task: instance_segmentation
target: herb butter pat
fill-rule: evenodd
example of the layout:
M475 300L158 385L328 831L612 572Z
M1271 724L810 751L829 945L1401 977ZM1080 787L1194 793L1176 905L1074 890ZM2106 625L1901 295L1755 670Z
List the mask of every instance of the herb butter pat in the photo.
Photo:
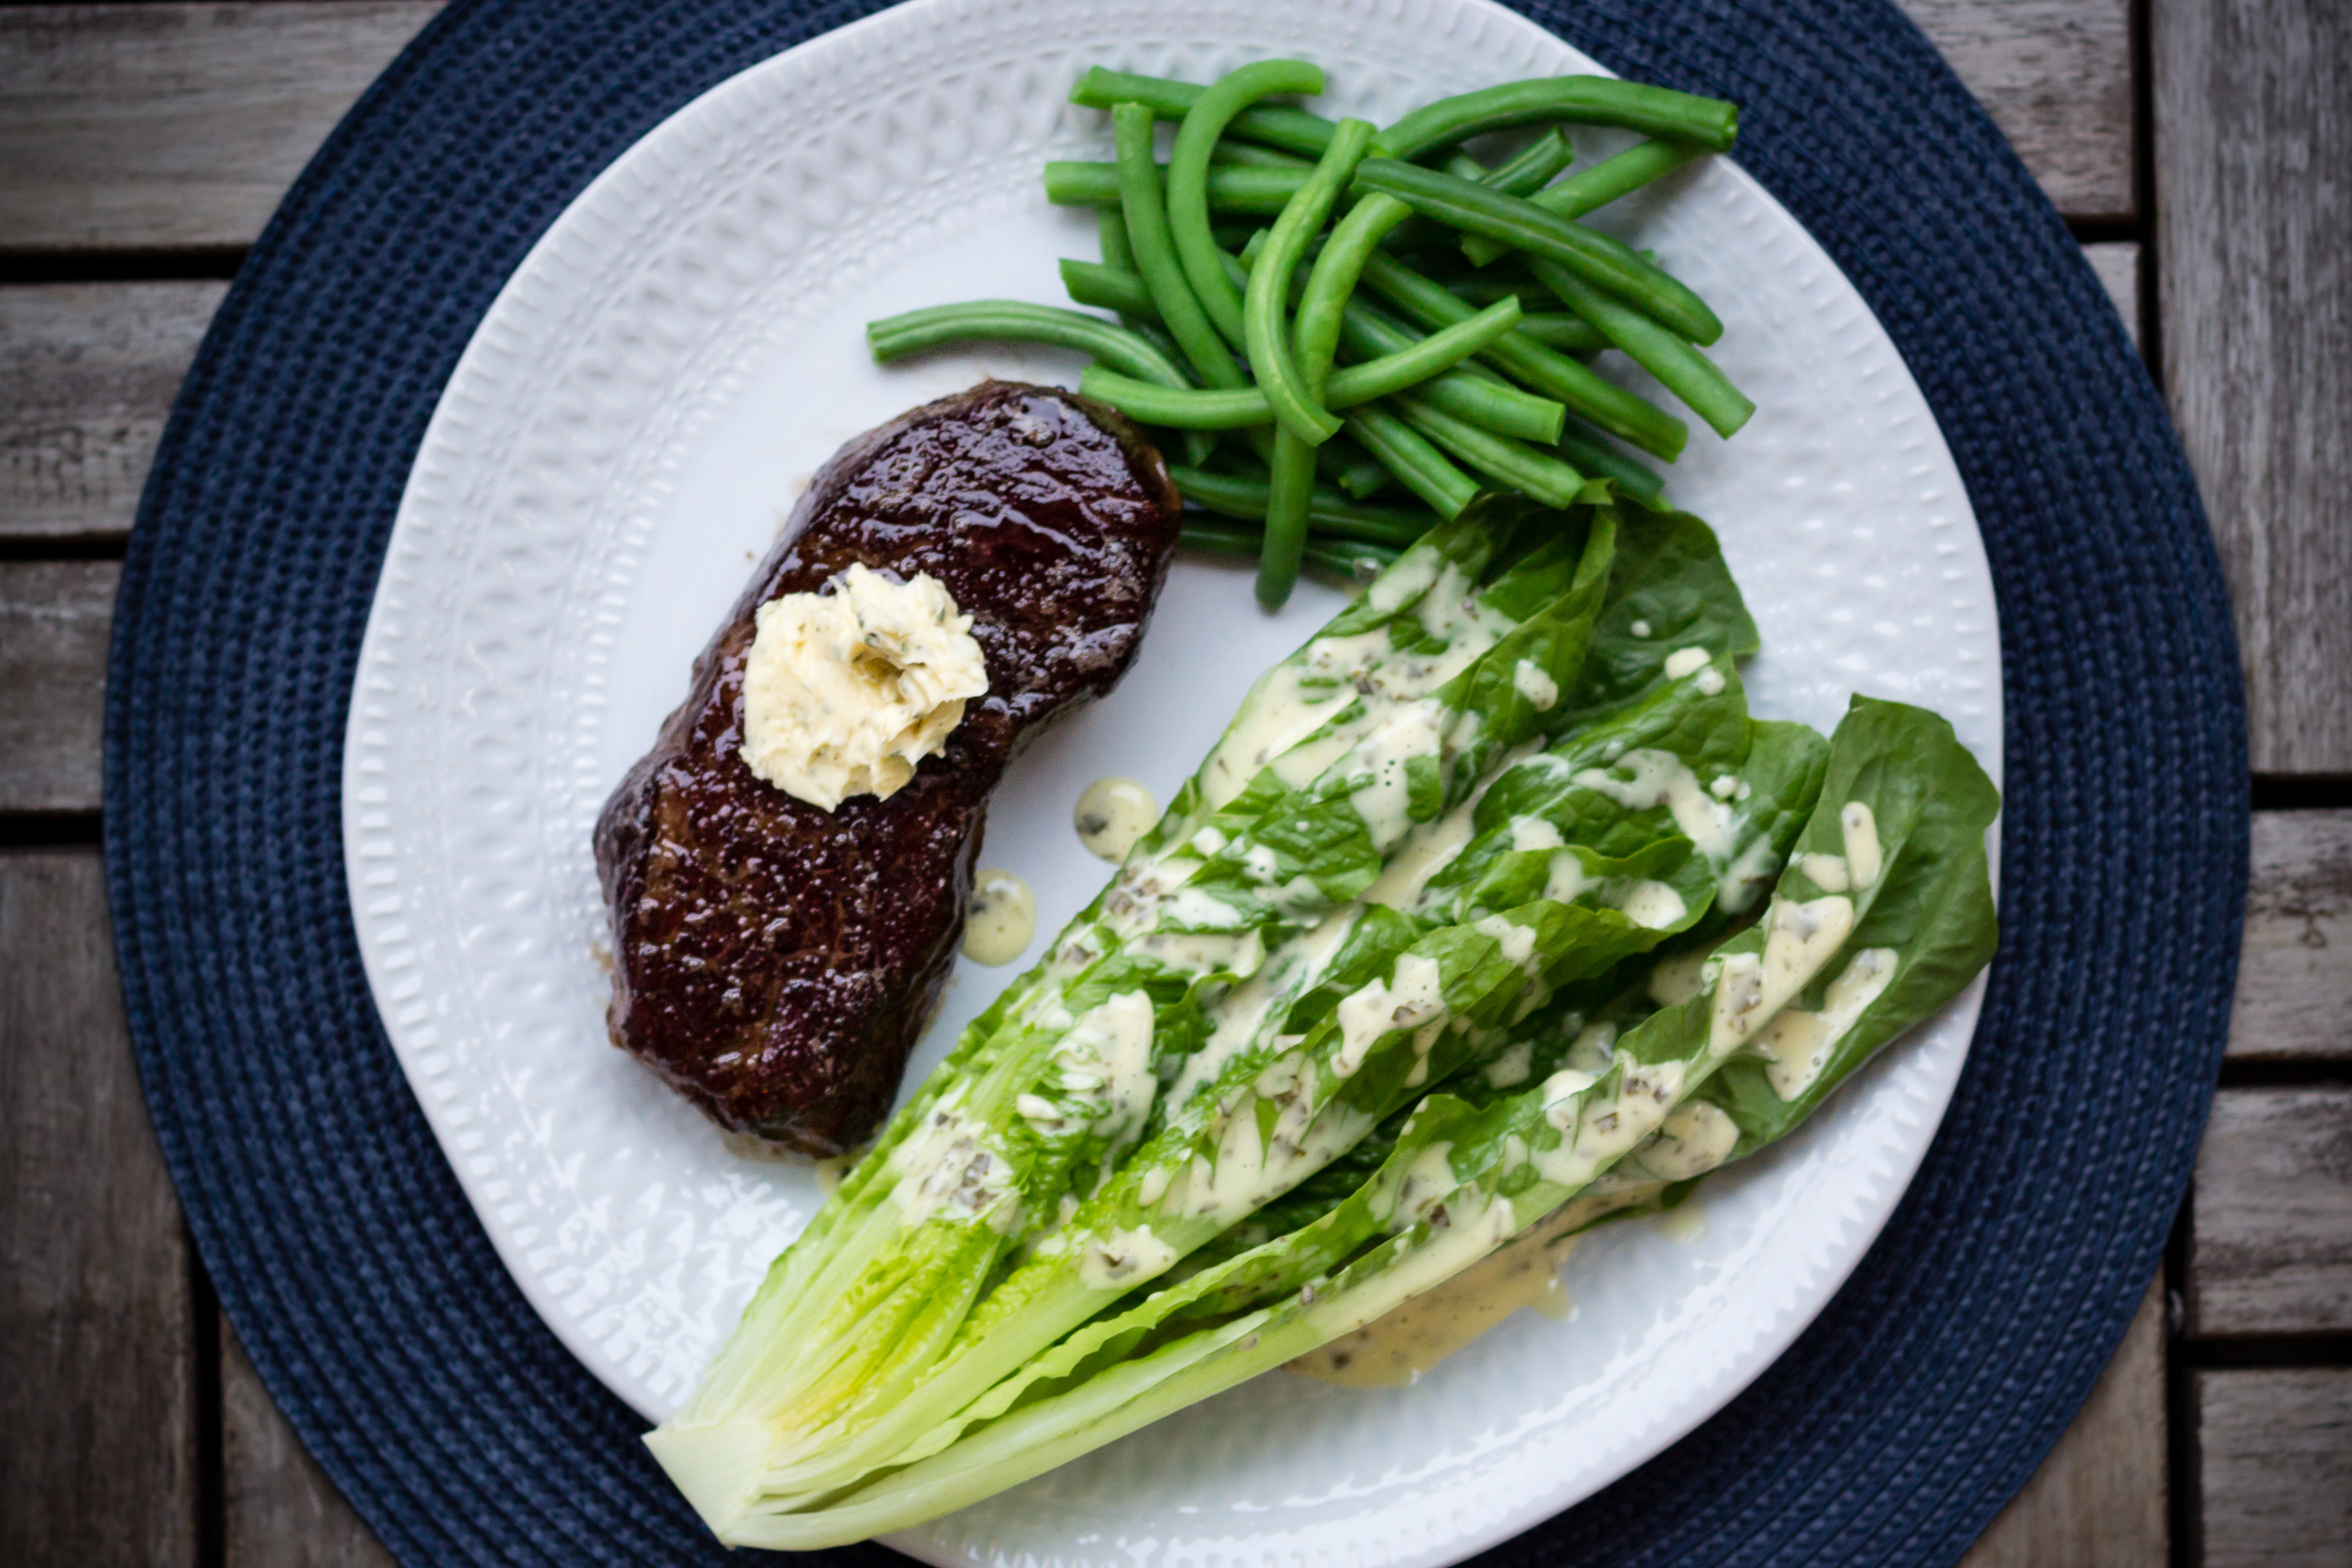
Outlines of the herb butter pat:
M847 798L866 793L887 799L911 780L918 762L942 748L971 700L988 690L982 650L947 589L925 573L902 582L855 563L830 584L830 592L786 594L759 607L745 669L743 760L759 779L830 812Z

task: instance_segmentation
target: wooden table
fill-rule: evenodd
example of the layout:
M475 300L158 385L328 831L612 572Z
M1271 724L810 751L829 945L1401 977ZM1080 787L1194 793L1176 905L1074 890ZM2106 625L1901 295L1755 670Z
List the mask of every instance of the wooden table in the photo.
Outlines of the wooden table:
M2255 856L2238 1009L2211 1126L2166 1262L2096 1394L2027 1489L1969 1554L1970 1565L2352 1564L2352 5L2344 0L1905 0L2066 214L2166 392L2202 485L2238 612L2251 711ZM160 425L208 317L279 194L344 108L436 7L431 0L0 6L0 1563L379 1563L388 1559L296 1443L222 1322L156 1152L125 1036L100 874L100 707L117 565Z

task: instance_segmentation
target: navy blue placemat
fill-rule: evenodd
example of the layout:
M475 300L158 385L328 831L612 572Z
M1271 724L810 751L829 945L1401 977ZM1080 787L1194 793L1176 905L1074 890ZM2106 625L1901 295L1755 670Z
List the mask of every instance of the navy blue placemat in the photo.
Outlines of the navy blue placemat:
M379 1026L354 944L340 841L340 759L353 666L398 497L443 383L494 296L530 246L592 177L668 113L745 66L876 8L861 0L460 0L440 15L357 106L296 185L239 275L187 380L158 454L122 579L108 687L105 804L110 889L131 1025L154 1118L201 1252L236 1333L307 1445L382 1539L406 1563L653 1563L726 1561L635 1441L642 1424L566 1354L506 1276L434 1142ZM2155 391L2064 225L1931 47L1887 0L1520 1L1527 14L1626 75L1740 101L1739 160L1824 244L1885 325L1934 407L1980 519L2000 601L2008 721L2001 952L1968 1069L1924 1169L1860 1270L1790 1354L1719 1416L1623 1482L1487 1555L1498 1565L1952 1562L2038 1464L2108 1359L2159 1256L2200 1136L2227 1022L2245 878L2244 719L2228 607L2192 481Z

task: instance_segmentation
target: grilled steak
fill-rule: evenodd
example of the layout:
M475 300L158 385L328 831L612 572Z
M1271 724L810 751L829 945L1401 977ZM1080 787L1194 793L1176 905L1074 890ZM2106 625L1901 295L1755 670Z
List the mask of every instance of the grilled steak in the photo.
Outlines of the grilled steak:
M1181 508L1161 458L1116 413L1054 388L992 382L909 413L848 444L814 479L780 540L695 666L689 695L601 812L594 846L615 940L610 1034L721 1125L814 1157L842 1154L867 1137L884 1115L958 949L989 797L1021 745L1056 713L1111 690L1132 659L1174 550ZM757 606L785 593L815 591L855 562L908 580L928 572L971 619L990 682L945 745L891 798L854 797L829 813L764 782L742 761L742 686Z

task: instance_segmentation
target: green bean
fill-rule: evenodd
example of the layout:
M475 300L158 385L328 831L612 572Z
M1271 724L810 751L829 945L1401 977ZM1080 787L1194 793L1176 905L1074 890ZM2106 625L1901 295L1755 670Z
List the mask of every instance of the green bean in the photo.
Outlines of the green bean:
M1584 473L1615 481L1625 492L1654 501L1663 494L1664 481L1654 471L1620 453L1598 430L1573 421L1557 444L1563 456Z
M1368 121L1346 120L1316 172L1285 209L1250 274L1244 309L1248 358L1254 373L1283 429L1311 448L1337 433L1340 424L1318 405L1325 366L1301 361L1290 343L1285 308L1292 271L1328 217L1334 200L1351 176L1375 130ZM1286 520L1278 517L1268 524L1270 541L1282 532Z
M1564 354L1592 352L1607 347L1607 340L1589 323L1570 313L1546 311L1524 314L1517 329L1534 341Z
M1491 170L1458 149L1445 162L1446 170L1463 178L1478 181L1517 195L1527 195L1538 189L1572 161L1573 152L1565 135L1554 128L1504 163ZM1382 241L1383 247L1397 254L1410 254L1455 238L1444 225L1417 214L1392 230Z
M1410 338L1389 351L1331 372L1324 399L1327 407L1344 408L1411 387L1434 388L1457 379L1440 374L1513 330L1521 315L1516 301L1501 301L1464 320L1419 339ZM1491 418L1539 432L1558 425L1561 405L1511 390L1509 398L1491 399L1473 392L1481 411L1463 415L1481 423ZM1348 336L1343 319L1341 337Z
M1567 409L1561 402L1521 391L1470 364L1462 364L1454 371L1416 385L1416 392L1447 413L1497 433L1549 444L1558 438ZM1362 302L1350 302L1343 319L1341 340L1348 351L1363 363L1335 374L1334 385L1370 363L1409 352L1416 344L1433 341L1486 317L1484 311L1421 340ZM1491 310L1514 303L1501 300Z
M1421 339L1397 333L1395 350L1331 372L1321 404L1329 410L1347 408L1422 384L1509 329L1517 316L1517 302L1506 300L1461 323ZM1090 367L1080 390L1145 423L1178 429L1213 430L1244 429L1274 422L1272 407L1262 387L1210 391L1174 388ZM1564 411L1560 405L1512 391L1507 397L1491 400L1513 432L1545 441L1556 439ZM1487 394L1482 391L1470 395L1473 412L1460 415L1485 423L1478 414L1488 411ZM1532 418L1523 413L1521 403L1538 405Z
M1448 413L1498 433L1548 444L1557 439L1566 410L1562 402L1526 392L1465 360L1444 374L1419 384L1419 392ZM1342 313L1340 341L1358 361L1368 361L1405 353L1424 340L1359 300L1349 299ZM1465 308L1450 317L1440 332L1451 331L1479 318ZM1253 264L1259 246L1253 244L1243 253ZM1293 298L1303 298L1304 285L1293 283ZM1231 265L1237 273L1244 265L1236 261ZM1328 401L1325 407L1350 406ZM1357 382L1346 382L1351 396Z
M1062 347L1088 353L1118 371L1164 388L1183 388L1189 383L1178 366L1140 337L1119 326L1080 312L1016 301L985 300L919 309L870 322L866 329L870 350L880 363L948 343L975 340L1022 341Z
M1307 541L1307 516L1316 468L1315 445L1277 426L1270 456L1267 510L1255 588L1256 601L1268 612L1280 609L1294 589Z
M1392 198L1376 195L1359 203L1333 229L1315 260L1297 304L1294 328L1297 354L1303 366L1328 365L1339 343L1345 308L1370 255L1390 231L1412 215L1411 207ZM1286 274L1274 281L1286 292L1289 280ZM1515 300L1510 310L1514 321L1520 312Z
M1209 169L1206 188L1211 211L1266 215L1276 214L1303 183L1310 170L1226 166ZM1045 187L1048 201L1057 205L1102 207L1115 204L1121 199L1117 164L1093 162L1050 161L1045 165Z
M1160 352L1170 362L1181 368L1184 362L1184 356L1181 348L1155 318L1138 317L1120 323L1129 331L1141 338Z
M1084 74L1070 94L1070 102L1106 110L1123 101L1143 104L1161 119L1181 120L1206 89L1196 84L1108 70L1096 66ZM1231 133L1315 159L1328 147L1337 124L1305 110L1257 104L1237 114L1230 127Z
M1558 309L1558 300L1549 290L1531 277L1505 280L1485 277L1447 278L1444 286L1460 298L1476 306L1484 306L1504 298L1515 298L1530 312Z
M1433 514L1414 509L1365 506L1330 489L1317 486L1310 491L1308 521L1314 534L1400 545L1410 545L1438 520ZM1225 516L1258 522L1265 518L1269 500L1269 481L1262 477L1213 473L1174 465L1170 471L1180 493L1191 504Z
M1720 338L1722 323L1694 291L1640 257L1629 246L1564 219L1530 202L1435 171L1389 159L1366 159L1356 172L1358 188L1394 195L1424 214L1465 231L1501 239L1522 251L1560 263L1584 279L1620 297L1691 340L1705 345Z
M1538 275L1573 311L1601 331L1612 343L1645 369L1720 435L1728 437L1747 423L1756 407L1714 363L1694 347L1647 317L1583 282L1565 268L1540 258L1534 263Z
M1549 188L1528 194L1530 201L1565 219L1575 220L1680 168L1702 154L1699 147L1654 141L1641 143ZM1509 247L1483 235L1465 235L1461 248L1473 264L1483 267L1508 251Z
M1097 210L1097 229L1101 265L1131 272L1135 270L1134 257L1122 211L1118 205L1113 204Z
M1212 165L1284 169L1302 172L1313 168L1313 160L1301 158L1277 150L1223 137L1211 152Z
M1173 389L1128 377L1097 364L1083 371L1079 391L1144 423L1176 429L1202 431L1238 430L1271 423L1274 415L1262 392L1255 388L1204 390Z
M1349 412L1345 420L1348 433L1377 458L1406 487L1429 504L1441 517L1450 520L1457 516L1477 493L1478 486L1419 434L1381 403L1370 403Z
M1532 197L1573 162L1574 151L1565 132L1553 126L1508 160L1490 170L1470 176L1493 188L1516 196Z
M1386 469L1344 434L1318 448L1318 471L1354 499L1362 500L1385 489L1393 480Z
M1517 330L1538 342L1563 352L1594 352L1609 346L1607 339L1582 319L1558 309L1558 296L1533 280L1502 282L1474 278L1447 281L1448 290L1474 306L1485 306L1506 297L1518 299L1526 312Z
M1153 161L1153 119L1148 108L1123 103L1112 110L1122 208L1138 267L1161 319L1205 382L1212 387L1245 386L1246 379L1190 288L1172 249L1157 165Z
M1525 444L1489 433L1444 413L1425 401L1408 393L1391 400L1404 421L1472 467L1555 508L1566 508L1584 484L1583 476L1566 463Z
M1409 113L1381 133L1381 148L1388 157L1404 160L1494 131L1540 121L1563 121L1614 127L1696 144L1715 152L1728 151L1737 137L1738 110L1730 102L1595 75L1527 78L1442 99Z
M1368 541L1310 539L1303 554L1303 564L1360 586L1373 580L1402 552L1399 549ZM1261 552L1263 534L1254 529L1186 523L1180 530L1179 543L1185 549L1253 558Z
M1303 60L1274 59L1254 62L1229 72L1199 95L1184 115L1174 141L1166 175L1168 219L1177 256L1198 299L1221 334L1237 350L1244 344L1242 297L1224 276L1210 227L1211 157L1231 120L1258 99L1277 93L1320 94L1325 79L1321 68ZM1226 170L1223 173L1284 173L1290 171Z
M1687 429L1678 418L1602 379L1588 368L1516 331L1503 335L1480 357L1523 385L1555 399L1598 425L1656 456L1672 462L1687 440ZM1366 266L1362 280L1423 328L1441 328L1468 318L1473 308L1436 283L1388 256L1375 256Z
M1159 309L1140 275L1130 268L1064 258L1058 264L1065 287L1075 303L1114 310L1119 314L1159 321Z

